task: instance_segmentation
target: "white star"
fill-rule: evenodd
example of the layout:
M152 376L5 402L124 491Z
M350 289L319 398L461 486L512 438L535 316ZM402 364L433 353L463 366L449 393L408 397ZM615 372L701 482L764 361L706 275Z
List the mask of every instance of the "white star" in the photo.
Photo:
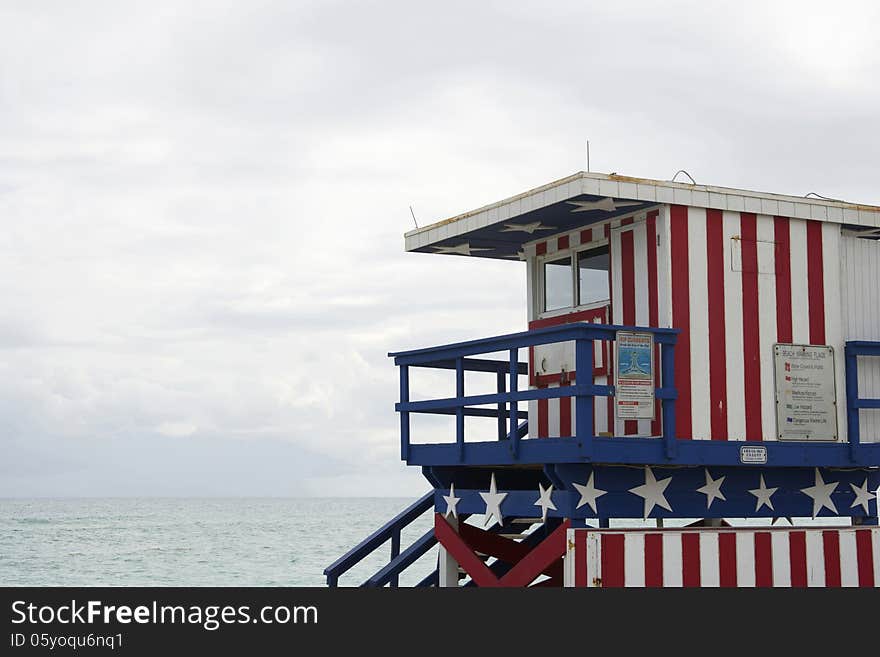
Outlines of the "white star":
M583 212L595 210L610 211L614 211L620 208L624 208L634 206L640 206L641 202L623 201L617 201L609 197L600 199L596 201L567 201L566 203L576 206L571 212Z
M546 522L546 520L548 509L557 510L555 503L552 500L553 485L551 484L547 490L544 489L541 483L539 483L539 499L533 504L542 508L542 522Z
M443 496L443 498L447 504L447 509L445 515L447 518L451 515L456 519L458 518L457 513L457 505L461 498L455 496L454 491L454 482L450 486L449 496Z
M868 483L868 479L866 476L863 486L859 487L852 483L849 484L856 496L856 498L849 508L853 508L860 505L864 508L865 514L869 513L869 502L871 499L875 499L876 495L871 493L867 489Z
M500 232L524 232L531 234L538 230L555 230L555 227L543 226L541 221L530 222L532 223L518 224L505 223Z
M697 492L702 493L707 496L707 509L711 507L712 502L717 498L723 501L727 500L721 491L721 487L725 478L725 475L713 480L707 468L705 470L705 480L706 484L702 487L697 489Z
M671 477L657 481L651 468L646 466L645 469L645 484L629 489L629 492L644 498L644 518L648 518L655 505L659 505L667 510L672 511L672 509L665 497L664 492L671 480Z
M815 485L800 490L806 495L813 499L813 511L812 515L814 519L823 508L827 508L831 511L836 514L837 510L830 496L837 487L837 483L832 482L827 484L823 480L818 468L815 468Z
M483 248L471 247L468 242L453 246L432 246L436 253L447 254L455 254L468 256L475 252L486 251L491 251L491 248Z
M485 526L488 526L490 520L493 516L498 522L503 527L503 519L500 507L503 501L506 497L508 493L498 493L497 490L495 477L493 472L491 476L490 488L488 493L479 492L479 494L486 503Z
M763 474L761 474L759 488L755 489L751 489L747 491L757 497L756 511L760 510L762 506L767 505L772 511L774 509L771 497L779 488L767 488L764 479Z
M580 494L579 502L576 508L579 508L588 503L592 509L594 513L598 513L596 500L607 492L596 488L594 484L594 479L595 473L591 472L589 479L585 485L578 484L573 481L573 486L577 489Z

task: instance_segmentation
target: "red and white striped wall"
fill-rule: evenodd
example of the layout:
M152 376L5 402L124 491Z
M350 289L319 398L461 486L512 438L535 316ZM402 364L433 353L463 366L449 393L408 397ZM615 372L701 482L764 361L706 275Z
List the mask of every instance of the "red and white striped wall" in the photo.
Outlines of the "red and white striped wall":
M585 587L880 587L880 530L876 527L809 528L788 528L766 529L616 530L569 529L565 561L565 586Z
M828 345L834 347L838 397L838 440L846 440L841 283L840 227L836 224L760 214L669 205L638 219L626 218L536 243L536 255L550 254L585 244L608 242L611 259L610 320L612 324L682 328L676 348L676 434L683 439L750 441L777 440L772 346L777 343ZM654 420L613 421L613 400L596 401L596 433L653 437L661 434L661 417L658 403ZM541 406L530 404L531 437L567 436L563 430L574 413L572 400L550 400ZM576 312L531 320L529 328L584 319ZM601 354L609 370L597 374L596 383L606 383L605 374L614 370L613 349ZM539 380L538 386L560 384ZM659 375L659 348L655 358Z
M839 225L828 223L756 214L671 205L663 209L668 213L666 225L668 278L666 315L660 323L682 329L676 349L677 429L678 438L725 440L776 440L773 346L776 342L834 346L838 396L845 390L840 304ZM845 439L845 403L838 403L838 435Z

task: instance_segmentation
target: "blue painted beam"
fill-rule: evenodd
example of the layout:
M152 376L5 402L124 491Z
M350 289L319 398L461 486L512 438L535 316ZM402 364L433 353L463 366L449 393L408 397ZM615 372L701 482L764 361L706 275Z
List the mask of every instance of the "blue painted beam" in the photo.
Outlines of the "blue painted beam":
M437 543L433 528L414 542L411 546L402 552L388 564L362 584L363 587L381 587L394 581L402 571L414 563Z
M848 444L813 444L774 442L748 443L729 441L676 440L676 456L672 459L667 458L665 441L659 439L624 437L609 438L597 437L592 440L592 459L583 441L573 438L528 439L520 442L518 457L514 457L506 441L471 442L464 445L464 459L458 461L456 444L411 445L409 465L464 465L480 466L585 462L610 463L699 465L741 465L740 447L764 447L767 451L768 465L776 467L819 466L835 467L880 466L880 444L861 444L857 460L853 461Z

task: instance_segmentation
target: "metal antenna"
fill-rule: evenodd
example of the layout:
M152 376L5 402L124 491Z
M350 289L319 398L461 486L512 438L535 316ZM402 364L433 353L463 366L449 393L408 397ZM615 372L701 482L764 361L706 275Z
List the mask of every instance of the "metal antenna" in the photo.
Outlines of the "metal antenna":
M410 205L409 207L415 226L418 230L419 227L414 214L412 206Z
M696 185L696 183L692 176L686 171L682 169L682 170L677 171L674 175L671 180L671 182L675 182L675 178L680 174L683 174L689 178L692 184Z
M586 139L586 171L590 173L590 141Z

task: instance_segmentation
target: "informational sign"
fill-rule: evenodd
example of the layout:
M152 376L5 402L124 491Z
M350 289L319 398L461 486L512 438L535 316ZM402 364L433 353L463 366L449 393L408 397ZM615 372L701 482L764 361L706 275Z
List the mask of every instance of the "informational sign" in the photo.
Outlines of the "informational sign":
M654 343L653 334L617 331L615 345L616 363L615 397L616 417L626 419L654 419L655 402L654 363Z
M777 426L777 437L782 440L821 441L836 441L838 437L834 355L832 346L776 344L774 350Z
M767 464L767 450L765 446L742 446L740 449L740 462L744 464Z

